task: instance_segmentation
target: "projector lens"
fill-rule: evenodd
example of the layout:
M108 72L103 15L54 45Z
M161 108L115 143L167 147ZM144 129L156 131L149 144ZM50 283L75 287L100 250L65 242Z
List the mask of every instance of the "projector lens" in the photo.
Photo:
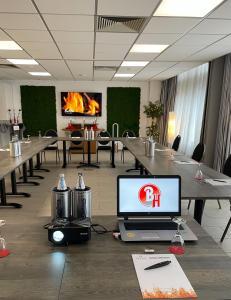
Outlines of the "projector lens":
M54 231L53 234L53 240L56 242L61 242L63 240L64 236L63 232L59 231Z

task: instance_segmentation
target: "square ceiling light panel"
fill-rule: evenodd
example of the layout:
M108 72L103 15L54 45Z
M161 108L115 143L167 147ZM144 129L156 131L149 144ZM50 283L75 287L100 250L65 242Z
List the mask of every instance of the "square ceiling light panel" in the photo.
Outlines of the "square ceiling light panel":
M0 41L0 50L22 50L22 49L18 44L13 41Z
M51 76L51 74L47 72L28 72L30 75L35 76L42 76L46 77L47 76Z
M149 62L150 61L123 61L121 65L121 67L142 67L146 66Z
M13 64L18 65L38 65L38 63L33 59L6 59Z
M203 17L206 15L221 3L224 0L169 0L163 0L160 4L155 12L154 11L154 16L161 16L180 17Z
M166 49L169 45L165 45L149 44L135 44L130 51L130 52L139 53L159 53Z

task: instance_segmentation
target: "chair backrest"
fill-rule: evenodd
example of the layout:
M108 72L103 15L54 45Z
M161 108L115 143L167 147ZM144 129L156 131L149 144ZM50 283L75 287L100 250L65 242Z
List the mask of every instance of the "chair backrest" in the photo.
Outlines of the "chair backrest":
M57 131L53 129L50 129L46 131L44 135L47 136L57 137L58 136Z
M83 137L83 135L81 131L75 130L77 131L72 131L71 136L72 137ZM75 145L79 145L83 142L81 141L73 141L71 142Z
M230 154L226 161L223 168L223 174L227 175L227 176L231 177L231 156Z
M102 131L99 133L99 137L111 137L109 132L107 131ZM104 145L108 145L109 143L109 141L98 141L99 144Z
M128 134L128 137L136 137L135 133L134 132L134 131L128 129L126 130L122 133L122 137L126 137Z
M178 150L181 139L181 136L179 135L177 135L173 142L172 147L173 150L177 151Z
M200 162L203 156L204 152L204 150L205 148L203 143L199 143L195 148L194 150L191 158L196 161L199 162Z

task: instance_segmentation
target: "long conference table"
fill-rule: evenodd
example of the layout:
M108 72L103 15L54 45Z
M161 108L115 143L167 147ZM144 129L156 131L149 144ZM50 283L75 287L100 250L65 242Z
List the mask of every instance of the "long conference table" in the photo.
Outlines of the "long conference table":
M53 138L48 138L50 139L44 138L32 137L29 142L26 140L21 143L22 155L17 157L11 157L9 151L0 151L0 191L1 199L0 206L7 207L12 207L21 208L22 205L17 203L7 203L6 196L19 196L30 197L30 193L20 192L17 191L17 184L21 184L40 185L37 182L28 180L28 177L42 178L42 176L33 175L33 158L36 154L38 164L40 164L40 157L39 153L49 145L57 140ZM12 191L9 193L6 192L5 185L5 177L10 174L11 176L11 185ZM16 169L21 166L23 172L22 176L22 180L16 183ZM27 164L28 160L30 167L30 173L28 176ZM41 166L37 165L37 169L39 170Z

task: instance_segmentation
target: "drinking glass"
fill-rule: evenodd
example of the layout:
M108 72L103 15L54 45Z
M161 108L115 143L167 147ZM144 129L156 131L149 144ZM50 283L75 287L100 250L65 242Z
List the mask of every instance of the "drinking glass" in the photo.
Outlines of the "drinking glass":
M27 141L30 141L30 135L27 135Z
M203 181L204 180L204 176L202 170L201 169L201 165L202 164L198 163L198 168L196 173L195 178L196 179L200 181Z
M0 258L7 256L11 253L10 252L7 248L6 250L6 243L4 238L0 235Z
M173 150L171 150L170 156L170 160L174 160L175 159Z
M187 222L181 217L175 217L171 220L177 224L177 228L176 233L175 233L171 242L171 246L169 248L169 252L170 252L174 254L181 255L185 253L184 242L184 240L181 234L180 230L180 226Z

